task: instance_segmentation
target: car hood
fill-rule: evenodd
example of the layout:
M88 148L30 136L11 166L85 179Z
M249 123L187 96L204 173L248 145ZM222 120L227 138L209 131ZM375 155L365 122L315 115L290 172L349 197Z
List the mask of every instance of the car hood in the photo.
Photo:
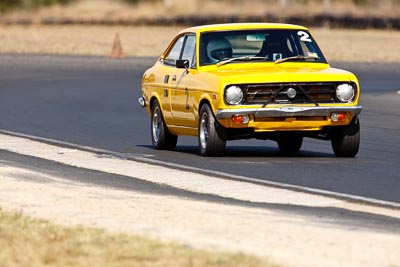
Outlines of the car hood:
M288 65L284 64L273 64L266 66L247 66L251 64L245 64L248 65L239 67L237 63L236 66L228 68L219 67L209 71L211 74L215 75L224 80L224 84L238 84L261 83L272 83L295 82L324 82L347 81L357 81L355 75L350 72L339 69L332 68L327 64L292 64Z

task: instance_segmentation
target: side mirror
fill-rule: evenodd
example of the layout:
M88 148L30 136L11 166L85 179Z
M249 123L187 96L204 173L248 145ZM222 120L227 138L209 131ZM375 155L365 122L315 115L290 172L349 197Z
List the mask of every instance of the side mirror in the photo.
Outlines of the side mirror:
M176 67L179 68L189 69L189 60L177 60L176 63Z

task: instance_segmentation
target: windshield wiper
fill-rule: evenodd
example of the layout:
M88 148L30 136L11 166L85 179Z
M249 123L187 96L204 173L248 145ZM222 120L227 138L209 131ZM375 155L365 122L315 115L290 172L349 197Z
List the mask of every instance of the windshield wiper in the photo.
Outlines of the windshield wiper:
M239 57L231 58L226 60L220 61L222 62L217 63L217 67L219 67L223 65L228 64L234 61L244 61L259 60L263 59L264 60L268 59L268 57L250 56L241 56L243 57Z
M307 56L300 55L296 56L284 58L274 61L275 64L278 64L289 60L304 59L317 59L320 57L312 56Z

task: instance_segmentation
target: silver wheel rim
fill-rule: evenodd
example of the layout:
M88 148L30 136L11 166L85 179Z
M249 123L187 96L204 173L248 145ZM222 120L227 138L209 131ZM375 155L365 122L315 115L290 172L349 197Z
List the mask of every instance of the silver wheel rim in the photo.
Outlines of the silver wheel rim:
M161 119L159 107L155 107L152 120L152 130L154 142L157 143L159 140L160 134L161 128L160 130L161 123Z
M208 137L208 117L206 113L203 113L202 118L201 116L200 127L200 144L202 149L205 150L207 145Z

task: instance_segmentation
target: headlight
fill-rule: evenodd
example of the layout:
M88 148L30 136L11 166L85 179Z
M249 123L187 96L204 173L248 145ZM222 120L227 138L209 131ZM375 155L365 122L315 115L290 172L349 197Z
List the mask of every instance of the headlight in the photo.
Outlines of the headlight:
M237 86L230 86L225 89L225 100L228 104L235 105L240 104L241 100L242 101L244 96L243 92L241 88Z
M353 86L349 84L340 84L336 89L336 94L339 100L340 100L343 102L352 102L355 95L355 90Z

